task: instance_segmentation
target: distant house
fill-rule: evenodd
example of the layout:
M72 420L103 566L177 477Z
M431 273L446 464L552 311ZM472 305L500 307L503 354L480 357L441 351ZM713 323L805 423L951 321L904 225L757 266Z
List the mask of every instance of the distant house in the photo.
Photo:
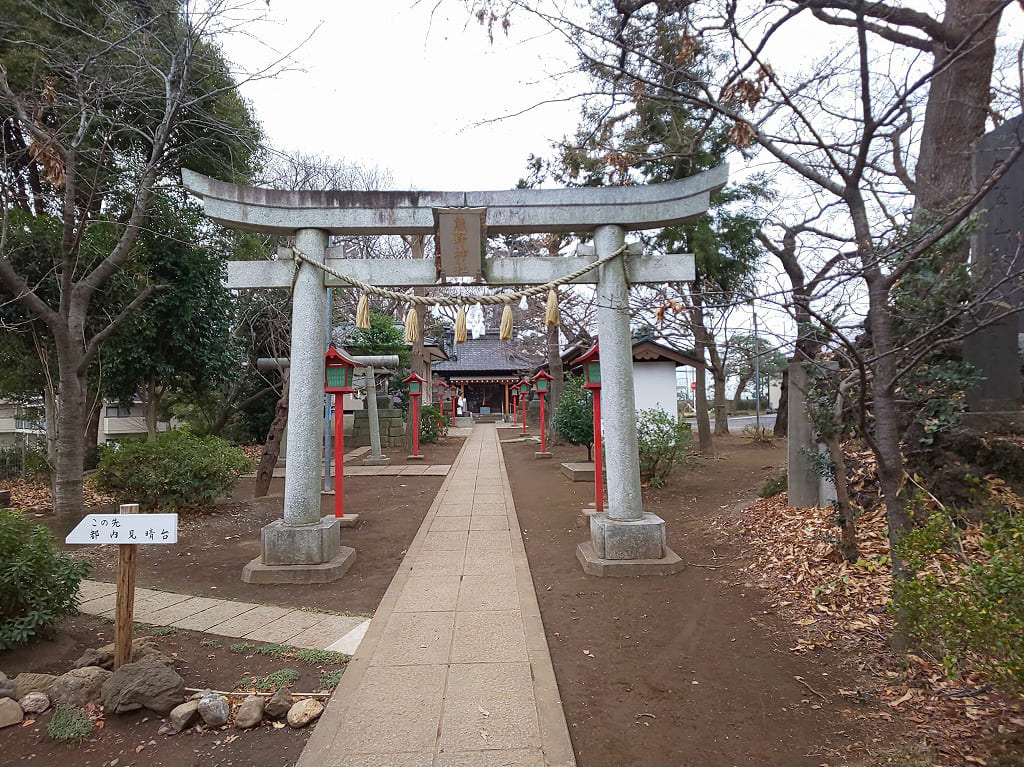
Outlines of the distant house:
M633 364L634 402L636 410L649 409L659 409L676 418L678 412L677 367L703 368L703 362L691 351L677 349L646 335L634 337L632 348ZM561 355L564 369L569 370L574 366L574 361L594 347L594 340L584 339L571 344Z
M511 401L508 389L532 369L532 362L519 352L517 342L500 340L498 331L490 330L478 338L467 338L466 343L449 345L448 352L449 360L433 363L432 371L449 384L458 386L466 399L469 412L475 414L510 414Z
M101 444L145 437L147 433L145 414L145 407L141 400L135 400L129 408L107 400L103 403L97 431L97 444ZM41 406L33 408L9 403L0 403L0 446L25 444L29 445L40 444L45 440L46 428L45 420L41 416ZM171 428L171 424L165 421L157 421L157 431L162 432Z

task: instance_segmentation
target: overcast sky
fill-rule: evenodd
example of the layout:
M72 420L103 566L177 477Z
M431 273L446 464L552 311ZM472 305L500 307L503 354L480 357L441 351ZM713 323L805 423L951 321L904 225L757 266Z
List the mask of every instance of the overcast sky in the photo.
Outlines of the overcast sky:
M491 46L485 30L467 16L460 2L447 2L431 16L434 0L417 4L410 0L374 0L370 2L325 2L321 0L271 0L267 20L252 28L254 36L231 35L224 38L225 53L244 70L260 69L271 58L272 50L287 51L317 30L293 57L302 70L289 71L274 79L245 84L242 92L252 102L273 147L319 154L391 170L395 188L458 190L511 188L524 173L528 153L548 154L550 142L575 129L578 107L564 103L538 108L518 117L481 126L477 123L521 110L558 95L562 86L550 78L567 68L552 52L565 50L524 15L511 29L509 38Z

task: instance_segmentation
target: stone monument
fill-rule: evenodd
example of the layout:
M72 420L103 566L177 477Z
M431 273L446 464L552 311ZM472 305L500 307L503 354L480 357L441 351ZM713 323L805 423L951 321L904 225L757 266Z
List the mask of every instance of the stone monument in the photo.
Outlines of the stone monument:
M980 371L983 380L967 393L968 409L966 423L982 431L1024 431L1024 389L1021 376L1021 340L1024 335L1024 313L1006 314L1007 308L1021 308L1024 297L1024 161L1019 158L982 200L979 207L985 210L979 231L971 238L972 267L986 301L973 314L982 326L964 342L964 359ZM977 141L974 150L974 168L975 184L980 185L1000 163L1004 162L1012 150L1024 142L1024 114L1004 123Z

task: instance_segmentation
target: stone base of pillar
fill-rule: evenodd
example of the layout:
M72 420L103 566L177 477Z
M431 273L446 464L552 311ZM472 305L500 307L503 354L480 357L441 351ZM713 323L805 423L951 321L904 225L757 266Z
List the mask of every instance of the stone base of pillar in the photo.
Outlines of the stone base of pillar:
M385 466L390 465L391 461L389 457L382 455L377 456L371 455L363 459L362 465L367 466Z
M586 574L599 577L623 577L657 575L672 575L685 569L686 563L668 547L663 548L664 556L658 559L611 560L598 557L590 541L579 544L577 551L577 558Z
M249 562L243 569L242 576L243 582L254 584L297 584L328 583L340 579L356 560L356 551L350 547L340 546L338 553L330 561L318 564L298 565L265 565L261 556Z
M419 454L421 455L410 455L406 457L406 461L420 461L425 460L425 455Z
M534 459L551 459L554 455L550 452L542 452L538 451L534 453Z
M653 513L645 512L640 520L622 521L611 518L607 512L601 512L590 516L591 544L595 553L599 558L609 560L658 560L663 557L666 546L665 521Z
M262 562L267 565L318 565L333 560L341 548L340 529L337 518L331 516L322 518L315 523L303 525L292 525L281 519L262 527Z

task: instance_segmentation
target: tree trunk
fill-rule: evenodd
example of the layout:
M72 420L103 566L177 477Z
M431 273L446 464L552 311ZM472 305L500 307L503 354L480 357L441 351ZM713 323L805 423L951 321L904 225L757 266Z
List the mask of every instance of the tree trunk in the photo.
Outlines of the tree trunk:
M84 449L83 468L89 470L95 469L98 461L98 443L100 418L103 414L103 403L102 398L98 393L90 394L88 398L93 404L88 409L84 439Z
M695 413L698 429L698 449L703 454L712 454L713 446L706 388L706 367L702 365L695 368L695 380L694 399ZM698 359L702 359L704 354L703 344L697 342L694 347Z
M44 409L47 462L50 469L51 481L51 491L56 491L52 483L56 476L57 434L57 411L56 396L48 378L47 384L44 388Z
M546 326L547 356L550 374L552 379L546 405L546 421L545 427L548 434L548 441L553 441L557 439L555 431L553 427L556 413L564 385L564 373L562 361L560 356L559 337L559 326Z
M837 523L840 529L840 550L842 555L847 562L854 563L859 559L859 553L856 536L855 513L849 496L847 480L847 472L844 454L837 435L833 433L831 437L826 438L825 442L834 465L834 482L837 499Z
M75 346L68 333L60 333L55 340L58 359L59 379L59 390L56 415L57 433L54 491L54 510L60 534L65 536L83 517L83 486L85 415L87 387L85 376L78 374L83 354Z
M788 433L788 390L789 386L788 373L788 367L782 371L781 389L779 405L777 410L775 424L773 430L773 436L781 438L786 437Z
M996 35L1001 14L996 13L960 50L952 61L931 79L921 137L914 190L917 208L939 214L974 189L972 170L972 142L984 134L991 99L990 86L996 49ZM969 34L1002 4L1001 0L946 0L942 24L949 40L936 40L933 52L935 65L947 60L956 43L967 40ZM961 254L966 259L966 243Z
M288 413L289 381L289 370L285 368L282 372L282 394L276 406L275 415L270 427L256 474L255 482L254 497L262 497L267 495L280 454L281 439L287 425ZM343 460L342 456L337 460Z
M737 388L732 400L731 407L731 412L736 413L739 411L743 393L752 376L742 376L738 378Z
M162 395L156 383L155 378L151 376L147 382L146 387L145 417L148 439L155 439L157 435L158 412L160 401Z
M729 431L727 407L727 399L725 393L726 378L723 371L717 369L712 371L715 384L714 404L715 418L714 435L719 436L729 435Z

